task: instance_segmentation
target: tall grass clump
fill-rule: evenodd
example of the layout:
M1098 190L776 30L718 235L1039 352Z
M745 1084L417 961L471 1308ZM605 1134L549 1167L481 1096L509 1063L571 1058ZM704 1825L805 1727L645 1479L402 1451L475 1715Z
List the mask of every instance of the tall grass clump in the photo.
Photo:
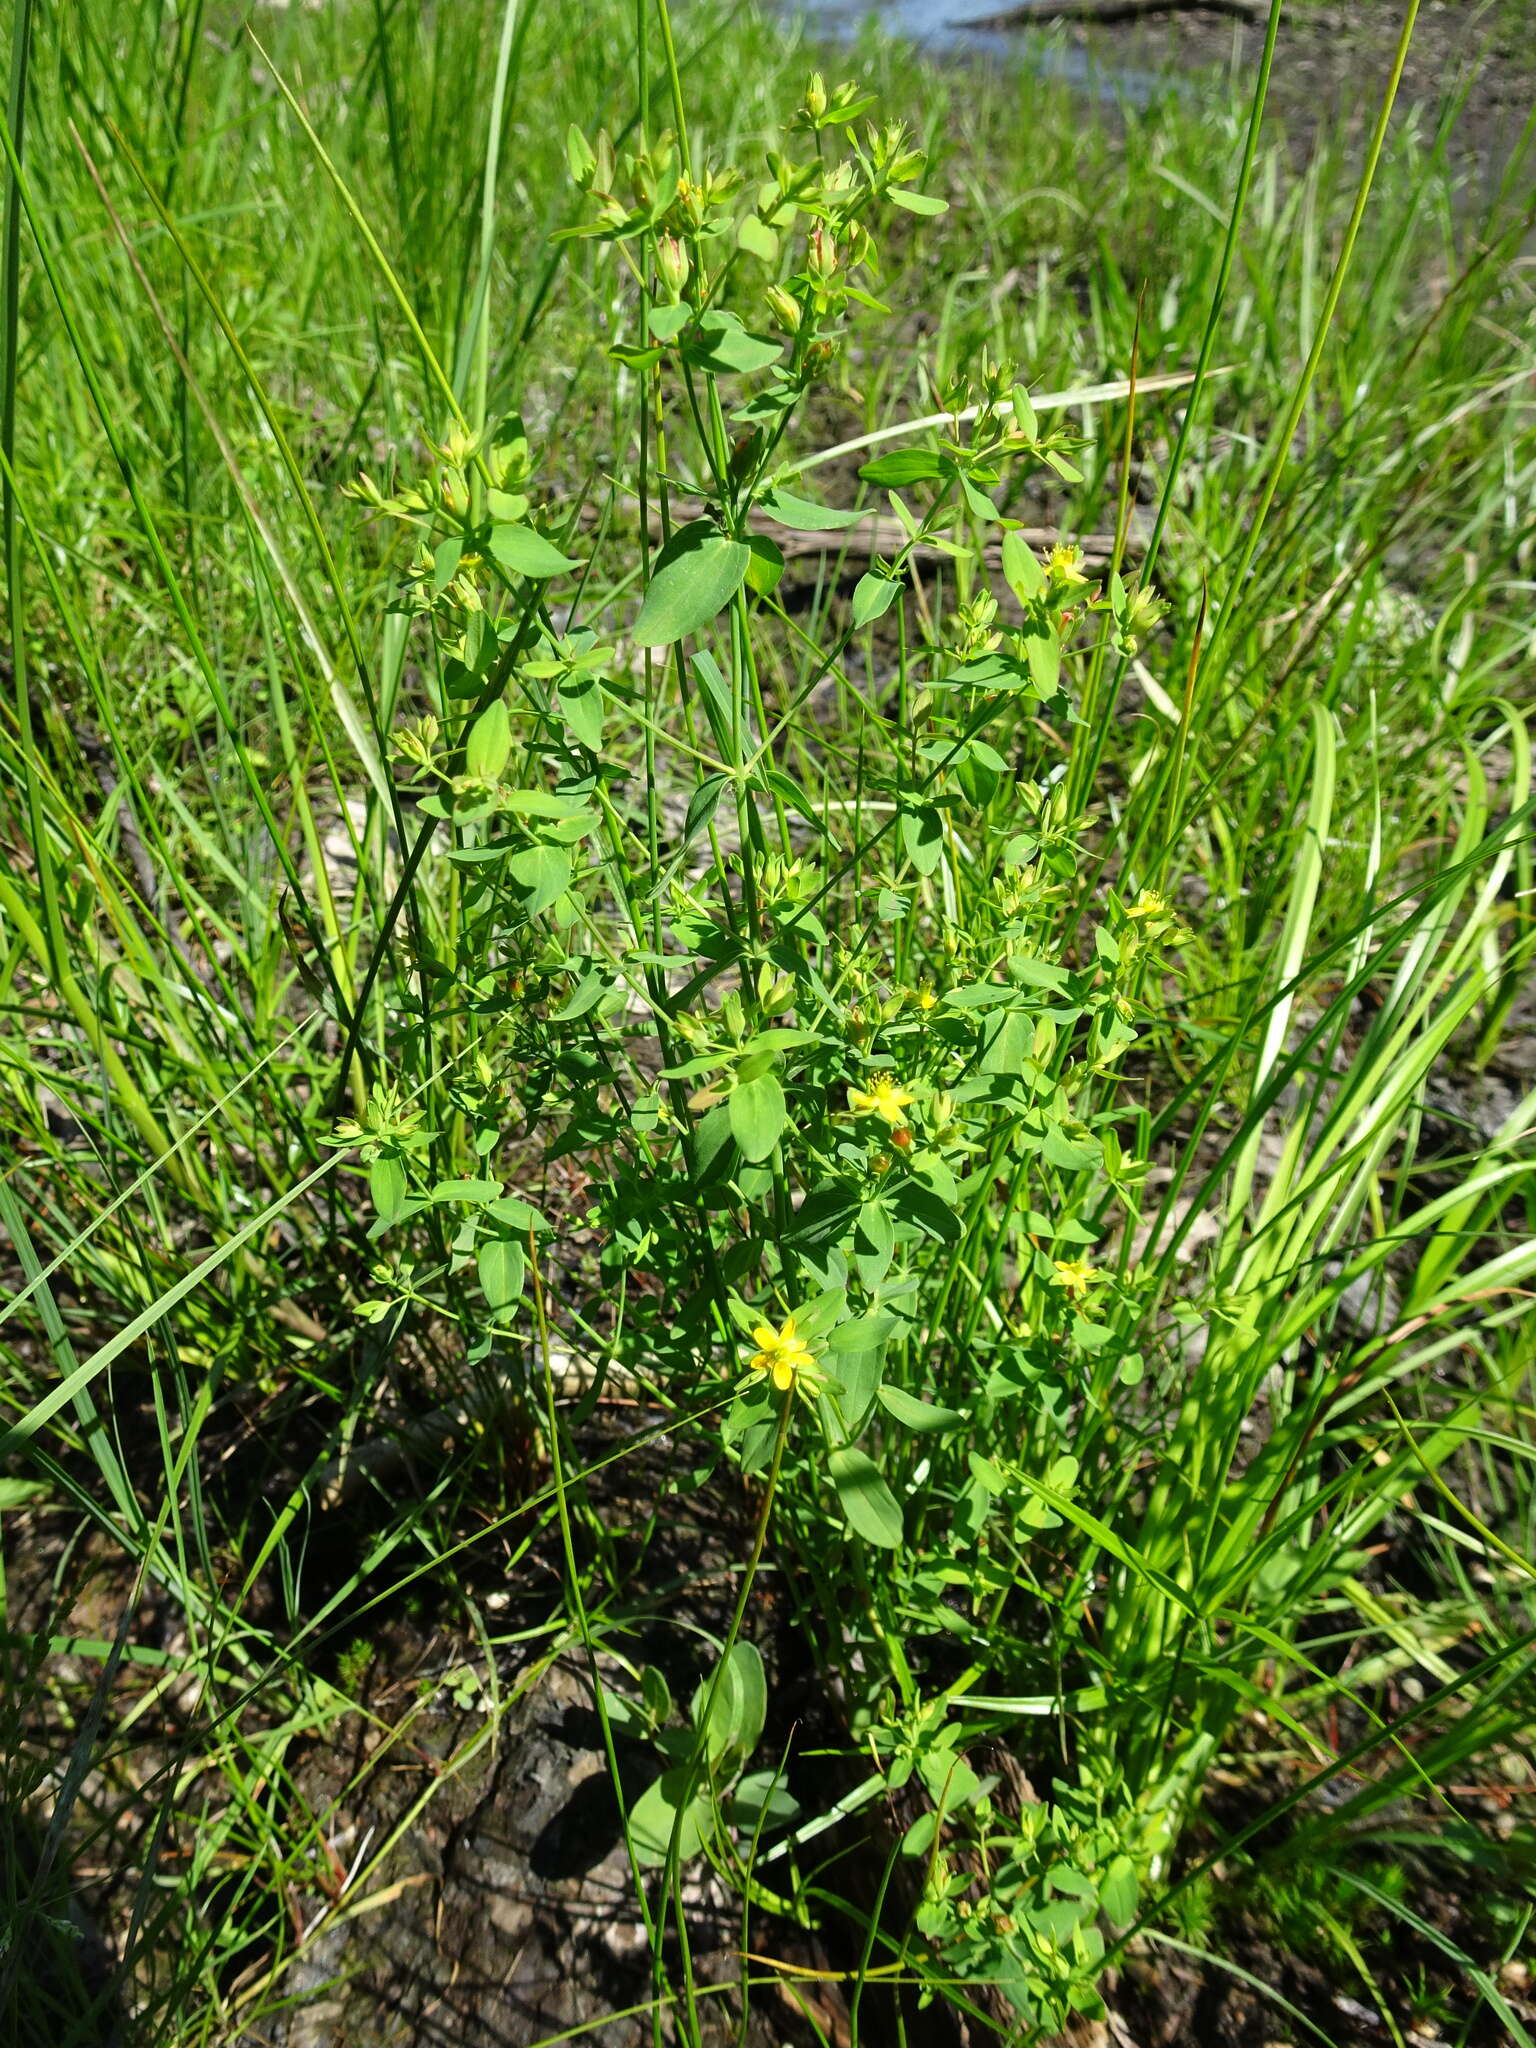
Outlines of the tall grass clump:
M753 1912L818 1925L839 1957L850 2040L891 2038L931 2002L1020 2043L1098 2016L1116 1965L1187 1940L1216 1860L1274 1903L1313 1898L1389 2030L1404 2008L1350 1930L1351 1899L1453 1965L1465 2021L1528 2039L1496 1967L1432 1928L1383 1867L1484 1884L1514 1953L1530 1825L1489 1829L1467 1786L1531 1789L1530 1439L1532 787L1526 703L1533 457L1520 179L1473 214L1448 169L1454 132L1393 113L1414 8L1366 131L1294 173L1263 125L1279 5L1249 107L1193 133L1177 103L1109 140L1048 103L1025 189L1007 104L954 84L914 132L890 52L876 92L827 80L757 26L645 0L562 22L544 7L271 15L225 46L201 16L15 17L8 121L3 461L11 636L3 772L4 1230L12 1251L0 1512L42 1554L7 1628L6 1781L17 1812L0 2001L27 2039L100 2039L103 2012L159 2041L235 2041L277 2024L320 1943L393 1898L397 1828L342 1868L297 1762L358 1706L353 1642L433 1585L486 1676L484 1719L446 1769L469 1771L558 1656L588 1679L649 1954L655 2038L714 2039L688 1938L702 1861L742 1899L739 2017L772 1979L750 1937ZM708 1488L744 1509L728 1589L707 1627L679 1619L691 1697L633 1651L669 1516ZM66 1871L78 1857L112 1876L108 1956L72 2003ZM558 1598L502 1637L462 1572L494 1542L510 1583L558 1563ZM805 1730L779 1711L762 1648L766 1587L823 1704ZM619 1528L599 1470L629 1456L653 1493ZM1084 219L1095 154L1125 182L1123 219ZM72 1620L84 1559L114 1588L109 1628ZM592 1423L617 1396L643 1419L594 1453Z

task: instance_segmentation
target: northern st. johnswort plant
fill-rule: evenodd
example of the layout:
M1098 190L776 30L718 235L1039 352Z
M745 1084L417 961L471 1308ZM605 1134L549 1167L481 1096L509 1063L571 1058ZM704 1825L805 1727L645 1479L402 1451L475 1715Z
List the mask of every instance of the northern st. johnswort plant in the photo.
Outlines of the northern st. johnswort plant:
M1533 488L1528 184L1458 177L1454 120L1393 105L1414 7L1361 125L1298 163L1265 117L1280 6L1240 105L1170 98L1104 127L1050 83L928 76L871 42L866 90L747 15L638 5L102 10L17 3L11 25L0 438L9 629L0 747L0 1086L4 1086L5 1838L0 2007L19 2041L267 2042L401 1891L392 1859L420 1805L348 1848L302 1765L360 1711L390 1755L446 1688L368 1692L380 1622L445 1632L464 1733L438 1773L471 1769L558 1658L590 1689L650 1961L638 2037L698 2043L807 2002L775 1967L775 1928L815 1929L849 2042L955 2020L1019 2043L1090 2025L1131 1963L1223 1946L1217 1865L1270 1938L1317 1945L1394 2041L1425 2010L1455 2040L1530 2040L1519 1997L1533 1863L1532 801L1528 709ZM668 1659L669 1521L717 1500L736 1547ZM701 1872L741 1905L731 2019L690 1958Z

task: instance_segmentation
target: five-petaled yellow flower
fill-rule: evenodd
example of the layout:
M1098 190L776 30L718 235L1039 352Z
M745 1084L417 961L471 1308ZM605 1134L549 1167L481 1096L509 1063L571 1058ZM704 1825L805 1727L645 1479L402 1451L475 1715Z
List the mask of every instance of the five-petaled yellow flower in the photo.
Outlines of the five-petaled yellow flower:
M1078 547L1066 544L1057 544L1050 550L1047 567L1051 580L1064 587L1078 587L1087 585L1089 579L1081 567L1082 555Z
M766 1323L754 1328L753 1340L757 1348L748 1361L748 1373L767 1375L778 1392L789 1393L803 1380L813 1383L821 1377L815 1359L805 1340L797 1334L795 1316L789 1315L777 1332Z
M880 1074L873 1078L868 1089L850 1088L848 1092L849 1109L856 1115L875 1115L894 1130L903 1128L909 1123L905 1111L915 1100L914 1092L901 1086L892 1074Z
M1142 889L1135 904L1128 907L1126 915L1131 918L1161 918L1170 915L1169 906L1165 898L1155 891L1148 889Z
M1093 1285L1103 1277L1101 1271L1093 1267L1081 1258L1054 1261L1056 1275L1059 1283L1071 1299L1081 1301Z

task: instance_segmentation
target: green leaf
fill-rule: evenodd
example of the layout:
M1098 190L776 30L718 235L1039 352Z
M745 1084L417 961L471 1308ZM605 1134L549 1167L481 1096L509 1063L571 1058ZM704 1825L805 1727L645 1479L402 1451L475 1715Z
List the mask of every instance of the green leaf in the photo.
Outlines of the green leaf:
M1129 1855L1120 1854L1113 1858L1105 1872L1099 1888L1099 1901L1106 1915L1115 1926L1122 1928L1129 1925L1136 1915L1139 1890L1135 1867Z
M642 1793L628 1814L629 1832L638 1861L651 1866L665 1863L681 1808L681 1822L677 1829L679 1857L686 1861L699 1853L713 1831L714 1809L706 1787L696 1788L684 1804L690 1772L681 1766L667 1771Z
M774 488L759 501L760 510L780 524L794 531L811 532L840 530L856 523L862 515L858 512L827 507L802 498L782 489Z
M737 230L737 247L765 262L772 263L778 258L779 238L773 230L755 214L748 214L740 223Z
M641 1670L640 1677L641 1692L647 1710L656 1726L664 1725L672 1714L672 1698L665 1675L658 1666L648 1665Z
M503 1181L485 1178L452 1178L439 1181L431 1190L429 1199L433 1201L465 1201L483 1204L497 1199L502 1193Z
M856 628L861 628L882 616L895 601L902 587L899 580L874 572L862 575L853 591L852 604L853 622Z
M894 1252L894 1229L889 1212L878 1198L864 1202L858 1214L854 1240L854 1255L860 1278L865 1286L872 1291L877 1288L889 1269Z
M505 790L501 799L503 808L517 815L563 820L582 815L583 807L581 799L543 788Z
M1016 528L1004 533L1002 544L1002 567L1005 579L1019 603L1027 608L1045 587L1045 575L1037 556Z
M529 916L536 916L549 907L568 887L571 875L570 855L561 847L540 843L525 849L512 857L508 864L509 874L526 893L525 908Z
M939 864L943 853L943 833L940 813L933 805L919 805L903 810L900 822L901 837L908 857L919 874L926 876L932 874Z
M1001 516L993 502L963 472L960 478L962 493L972 513L984 522L996 522Z
M716 309L700 319L698 337L684 349L688 359L704 369L718 373L747 374L777 362L782 352L782 342L747 331L736 316Z
M943 468L937 455L927 449L896 450L878 457L860 468L859 475L863 480L884 488L900 488L916 482L935 480L943 475Z
M403 1164L398 1157L386 1154L375 1160L369 1168L370 1195L377 1214L381 1220L390 1220L398 1215L405 1202L407 1182Z
M792 1824L799 1816L801 1810L798 1802L781 1782L781 1774L774 1769L747 1774L739 1780L726 1803L727 1817L732 1825L746 1832L767 1831Z
M695 789L689 801L684 827L683 849L687 848L712 819L725 790L729 785L729 778L724 774L716 774L705 778Z
M1047 698L1055 694L1059 684L1060 666L1060 646L1055 632L1048 628L1029 635L1026 641L1026 652L1032 679L1038 693Z
M733 1748L743 1759L751 1755L761 1737L767 1713L767 1682L761 1654L753 1642L737 1641L717 1684L707 1732L707 1743L711 1759L717 1761ZM692 1715L696 1728L700 1722L712 1680L705 1680L695 1692Z
M783 1089L773 1072L766 1072L737 1083L732 1089L728 1103L731 1132L744 1157L755 1165L770 1156L788 1120L788 1113Z
M748 586L756 595L766 597L773 593L783 575L785 560L782 549L768 536L755 533L749 536L747 544L751 555L747 573Z
M652 305L647 312L647 326L654 339L665 342L674 339L693 316L693 308L683 301L672 305Z
M580 744L593 752L601 751L604 729L605 697L601 686L595 677L573 677L564 678L557 686L556 696L561 714L573 735Z
M879 1314L862 1317L836 1327L829 1340L828 1369L843 1391L838 1405L843 1423L850 1435L858 1435L871 1411L882 1379L886 1341L896 1319Z
M952 1171L941 1155L934 1151L925 1149L912 1155L909 1164L911 1173L943 1201L957 1207L960 1200L958 1184Z
M514 1304L522 1295L526 1265L526 1255L520 1242L508 1239L492 1239L479 1246L476 1260L479 1282L489 1307L498 1312Z
M704 626L727 605L744 580L751 557L747 545L720 533L711 520L699 519L680 528L656 557L655 568L634 627L634 639L642 646L669 646Z
M608 980L600 970L594 968L586 972L576 988L560 1008L551 1013L552 1021L562 1022L576 1020L592 1009L602 998L609 986Z
M456 575L463 553L463 538L458 535L452 535L440 543L433 552L432 594L434 598L441 595Z
M879 1390L878 1398L882 1406L904 1427L918 1434L953 1428L965 1419L959 1412L919 1399L894 1386L884 1385Z
M1066 970L1055 963L1030 955L1020 954L1009 958L1008 971L1014 980L1025 985L1052 991L1060 991L1067 987L1069 977Z
M509 714L504 698L498 697L476 719L465 743L465 764L467 773L478 779L495 782L505 768L511 751L511 732Z
M1041 1150L1047 1162L1065 1170L1079 1170L1100 1165L1101 1153L1097 1140L1090 1137L1083 1141L1070 1139L1059 1125L1053 1121L1046 1124Z
M830 1350L836 1353L855 1353L884 1344L898 1325L898 1318L892 1315L875 1312L839 1324L832 1332L828 1340Z
M565 555L534 529L518 524L504 524L493 527L489 551L499 563L513 573L535 579L543 579L578 568L580 563Z
M1044 460L1055 473L1068 483L1078 483L1083 481L1083 473L1075 464L1054 450L1046 449L1041 451Z
M830 1451L827 1468L850 1526L868 1541L884 1548L898 1548L903 1541L903 1520L900 1507L873 1462L859 1450L845 1446Z
M947 201L932 195L911 191L895 186L889 186L886 195L892 203L916 215L932 217L943 214L949 210Z

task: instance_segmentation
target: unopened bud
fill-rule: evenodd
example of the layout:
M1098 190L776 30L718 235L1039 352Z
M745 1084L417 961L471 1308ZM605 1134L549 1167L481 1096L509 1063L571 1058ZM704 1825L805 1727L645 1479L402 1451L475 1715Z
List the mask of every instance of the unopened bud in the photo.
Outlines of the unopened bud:
M597 168L597 157L580 128L573 123L567 130L566 149L568 164L573 181L584 190L590 188Z
M774 284L767 287L765 294L766 301L776 321L790 335L799 333L803 318L802 309L798 301L780 285Z
M657 271L670 301L676 303L681 297L690 273L690 264L687 252L677 237L669 234L659 238L656 251Z
M816 72L811 75L806 90L804 102L805 111L813 121L820 121L826 112L828 104L828 97L822 73Z
M811 230L808 242L807 268L812 278L819 283L825 283L833 277L838 267L838 254L835 243L822 224L818 222Z

